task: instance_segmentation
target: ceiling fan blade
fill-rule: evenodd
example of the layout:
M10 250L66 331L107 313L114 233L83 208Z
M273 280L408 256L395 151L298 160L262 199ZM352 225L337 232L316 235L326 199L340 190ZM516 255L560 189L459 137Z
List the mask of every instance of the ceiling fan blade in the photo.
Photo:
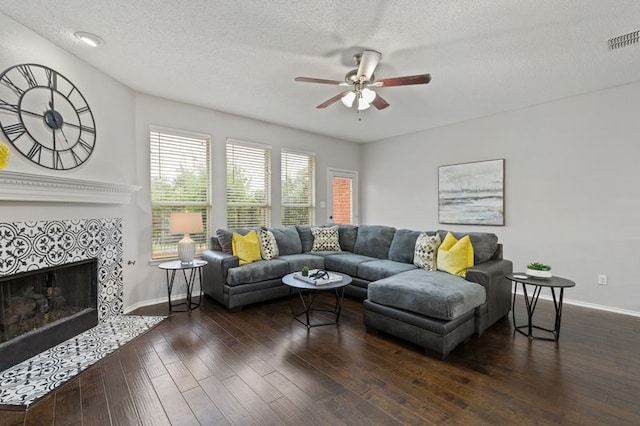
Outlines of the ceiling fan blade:
M361 57L357 75L358 77L365 76L366 80L370 80L374 72L374 71L381 59L381 53L374 50L364 50Z
M378 80L370 86L379 87L387 87L408 85L425 84L429 83L431 80L430 74L422 74L420 75L397 77Z
M325 108L331 105L341 99L341 98L349 91L340 93L324 102L318 105L316 108L319 109Z
M375 99L370 103L379 110L386 109L389 105L389 103L385 100L378 94L377 94Z
M297 77L296 76L295 81L300 82L316 83L325 84L336 85L340 85L344 82L341 81L324 79L305 77Z

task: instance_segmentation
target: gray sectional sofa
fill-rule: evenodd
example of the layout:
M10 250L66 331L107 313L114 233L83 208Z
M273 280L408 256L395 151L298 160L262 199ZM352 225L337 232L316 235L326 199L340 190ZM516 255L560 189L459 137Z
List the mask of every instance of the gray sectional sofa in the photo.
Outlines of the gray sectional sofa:
M495 322L508 315L511 305L511 284L504 276L512 272L512 262L502 258L502 247L494 233L452 233L458 238L469 234L474 250L474 266L468 270L465 279L441 271L427 271L413 265L415 243L420 231L409 230L377 225L339 225L339 240L341 251L313 252L313 236L310 226L292 226L268 229L273 232L280 252L277 258L239 265L239 259L232 255L232 232L245 235L250 229L218 230L217 236L211 238L210 249L203 252L202 258L208 261L203 278L203 292L233 311L247 305L287 296L290 289L280 281L284 275L300 270L303 266L341 272L352 276L352 283L345 288L345 294L364 300L364 321L368 331L374 333L381 331L417 344L444 357L460 343L475 333L480 334ZM426 232L431 235L438 232L442 241L448 231Z

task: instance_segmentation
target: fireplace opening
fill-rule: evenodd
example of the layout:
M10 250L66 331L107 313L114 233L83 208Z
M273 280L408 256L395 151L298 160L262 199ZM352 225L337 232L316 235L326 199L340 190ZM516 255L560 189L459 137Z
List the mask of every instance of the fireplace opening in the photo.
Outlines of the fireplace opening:
M98 324L97 299L97 259L90 259L57 266L24 272L0 278L0 372L93 327Z

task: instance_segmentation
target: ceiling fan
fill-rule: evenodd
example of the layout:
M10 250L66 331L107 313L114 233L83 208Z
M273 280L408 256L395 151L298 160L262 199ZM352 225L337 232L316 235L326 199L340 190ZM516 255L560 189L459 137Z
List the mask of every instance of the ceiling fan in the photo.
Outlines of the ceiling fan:
M352 56L358 68L349 71L345 76L344 81L305 77L296 77L295 81L301 82L316 83L350 87L347 91L342 92L320 104L316 108L325 108L340 100L345 106L359 110L367 109L372 105L380 111L390 105L371 88L377 88L421 84L428 84L431 80L430 74L424 74L375 80L374 72L383 55L379 52L374 50L365 50Z

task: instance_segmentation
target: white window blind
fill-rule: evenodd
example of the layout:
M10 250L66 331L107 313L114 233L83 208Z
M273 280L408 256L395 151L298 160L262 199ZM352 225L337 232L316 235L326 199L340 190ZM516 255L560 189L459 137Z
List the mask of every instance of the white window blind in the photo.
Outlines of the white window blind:
M163 259L177 256L177 243L183 236L169 234L169 219L172 212L202 212L204 233L189 235L196 243L197 254L207 247L207 240L209 219L211 212L210 195L210 140L207 136L189 135L177 131L150 129L150 158L152 221L152 259Z
M306 153L301 153L283 150L281 154L281 183L282 205L282 225L310 225L314 223L314 156Z
M267 226L271 226L271 149L267 146L243 142L229 139L226 146L227 170L227 224L228 228Z

